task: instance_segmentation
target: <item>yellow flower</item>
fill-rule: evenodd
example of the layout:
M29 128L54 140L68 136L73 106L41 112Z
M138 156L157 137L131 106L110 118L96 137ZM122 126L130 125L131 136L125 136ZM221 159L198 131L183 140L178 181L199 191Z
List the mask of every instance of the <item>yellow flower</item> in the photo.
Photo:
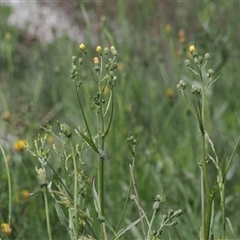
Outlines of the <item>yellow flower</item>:
M83 51L87 50L86 49L86 47L83 43L79 45L79 48Z
M97 46L96 51L98 53L101 55L102 55L102 48L99 46Z
M179 29L178 34L178 38L180 43L186 42L185 41L185 30L183 29Z
M95 65L96 64L99 64L99 60L98 57L94 57L93 61Z
M172 89L170 88L167 89L165 95L166 93L166 97L171 98L173 97L174 93Z
M37 176L39 184L41 187L46 186L47 186L47 178L45 170L42 168L38 168L40 169L37 169L38 176Z
M3 116L3 120L7 122L10 121L11 117L11 113L9 111L5 111L7 112L4 112Z
M196 46L192 45L189 47L189 51L192 53L196 51L195 47Z
M165 31L166 33L170 33L171 31L171 25L170 24L166 24L165 27Z
M117 56L117 52L114 46L111 46L111 51L114 56Z
M30 195L28 190L24 190L22 192L21 190L21 195L25 201L26 200L28 199Z
M123 71L124 67L124 64L122 62L118 62L117 64L117 68L119 71Z
M21 140L23 139L16 141L14 142L14 146L15 150L19 151L23 151L26 147L27 145L27 141L25 140Z
M10 236L12 229L11 229L9 224L7 223L2 223L1 226L1 230L4 236Z

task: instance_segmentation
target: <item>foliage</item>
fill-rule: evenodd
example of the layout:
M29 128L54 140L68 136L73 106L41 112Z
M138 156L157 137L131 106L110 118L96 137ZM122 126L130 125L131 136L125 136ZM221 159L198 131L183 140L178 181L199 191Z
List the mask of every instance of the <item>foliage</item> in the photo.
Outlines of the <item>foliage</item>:
M0 46L0 110L2 114L0 141L2 147L0 176L1 182L0 208L2 228L1 239L7 239L10 231L10 239L29 239L36 236L43 238L64 239L84 235L90 237L97 238L104 233L104 222L109 236L136 239L141 239L144 233L163 239L176 238L175 226L163 227L177 220L176 228L182 240L199 237L201 222L201 206L200 175L198 162L202 160L199 123L191 112L191 107L185 105L177 91L176 86L180 78L190 85L195 84L198 77L185 70L184 59L192 59L187 48L194 43L199 53L209 52L211 56L211 67L219 78L206 93L206 151L209 155L208 162L209 186L220 186L216 180L222 170L224 182L226 233L222 234L222 221L223 199L220 193L215 197L211 221L214 238L240 238L240 228L238 218L239 178L237 174L239 154L237 150L226 175L224 170L233 151L239 135L239 101L235 101L239 91L237 83L239 69L238 65L239 47L238 35L239 25L236 2L217 3L208 1L194 3L186 2L139 1L127 2L120 0L114 3L96 5L92 2L80 1L73 6L68 6L75 14L75 20L86 29L85 43L88 51L87 57L78 46L80 43L73 42L67 37L56 38L54 43L44 45L37 39L31 37L7 23L7 19L11 12L10 8L0 6L1 15L0 32L3 37ZM95 42L104 46L114 46L117 50L117 70L114 74L117 78L112 98L109 80L103 92L105 82L100 80L102 85L99 91L97 82L110 72L103 65L101 78L92 59L95 55L100 59L99 52L93 48ZM101 214L100 206L99 163L104 152L104 190L105 214ZM96 124L97 112L104 99L104 108L109 110L104 121L104 131L100 131ZM26 139L33 154L46 154L40 163L25 150ZM9 177L6 171L6 162L9 167L12 190L12 198L9 204ZM100 147L101 136L112 122L105 140L104 147ZM71 75L76 74L82 80L71 81L68 74L72 68ZM179 208L184 212L180 217L172 220ZM114 99L114 115L111 114L111 104L106 104ZM87 128L79 102L81 102L87 121ZM78 95L74 92L84 86L85 91ZM104 61L109 61L110 56L101 55ZM66 136L69 127L71 131L71 137ZM12 219L8 218L10 204ZM39 185L40 175L45 182ZM79 58L83 58L83 65L79 65ZM190 94L190 104L195 96ZM82 13L83 18L78 17L78 12ZM44 209L48 204L48 215ZM219 168L215 167L218 159ZM47 218L49 223L47 229L46 224Z

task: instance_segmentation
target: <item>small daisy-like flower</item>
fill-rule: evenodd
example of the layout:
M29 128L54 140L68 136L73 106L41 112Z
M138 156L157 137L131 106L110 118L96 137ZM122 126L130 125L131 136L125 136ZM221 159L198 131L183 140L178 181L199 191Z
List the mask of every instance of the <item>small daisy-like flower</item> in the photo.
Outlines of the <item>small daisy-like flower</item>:
M18 140L14 142L14 146L15 150L20 151L20 152L24 150L27 146L27 142L28 141L24 140L20 139L22 140Z
M96 64L99 64L99 60L98 57L94 57L93 61L95 65Z
M86 49L86 47L83 43L79 45L79 48L83 51L87 50Z
M29 198L30 194L28 190L23 190L22 192L21 190L21 195L24 200L27 200Z
M9 224L7 223L2 223L1 226L1 230L4 236L10 236L10 235L12 231L12 229L11 229Z
M167 98L172 98L174 94L173 90L170 88L168 88L165 93Z
M189 51L192 53L196 51L195 47L196 46L192 45L189 47Z
M101 55L102 55L102 47L101 46L97 46L96 51L98 53Z

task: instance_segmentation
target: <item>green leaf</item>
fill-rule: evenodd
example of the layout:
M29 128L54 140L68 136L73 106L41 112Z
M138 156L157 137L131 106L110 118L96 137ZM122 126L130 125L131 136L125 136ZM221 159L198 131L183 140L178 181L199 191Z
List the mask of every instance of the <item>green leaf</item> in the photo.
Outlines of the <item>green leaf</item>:
M91 147L95 152L99 154L99 152L97 148L93 142L92 139L88 138L85 134L79 131L79 132L81 136Z
M142 216L142 217L138 219L129 225L125 228L121 229L117 234L115 238L114 237L115 240L119 238L129 230L140 222L143 217L144 219L144 216Z
M92 186L94 201L95 208L98 214L99 212L100 214L100 203L99 196L95 187L95 179L93 179Z
M58 217L60 221L63 226L68 227L68 222L63 211L62 210L62 209L58 203L59 202L55 201L54 206Z

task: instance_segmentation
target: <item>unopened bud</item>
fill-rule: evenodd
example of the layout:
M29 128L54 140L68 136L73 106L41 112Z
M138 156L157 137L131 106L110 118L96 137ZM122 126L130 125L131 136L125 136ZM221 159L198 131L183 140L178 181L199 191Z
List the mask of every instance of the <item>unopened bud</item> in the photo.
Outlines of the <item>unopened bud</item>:
M185 65L188 66L190 66L190 60L188 59L185 60Z
M60 127L60 129L66 137L70 138L72 134L71 129L67 124L61 124Z
M47 186L47 179L45 169L41 168L40 167L37 171L38 174L37 177L39 184L41 187Z
M113 55L113 56L117 56L117 52L114 46L111 46L111 51Z
M209 60L211 56L209 55L211 54L207 53L205 55L205 59L208 60Z
M99 46L97 46L96 50L97 54L98 52L101 57L102 54L102 48Z

